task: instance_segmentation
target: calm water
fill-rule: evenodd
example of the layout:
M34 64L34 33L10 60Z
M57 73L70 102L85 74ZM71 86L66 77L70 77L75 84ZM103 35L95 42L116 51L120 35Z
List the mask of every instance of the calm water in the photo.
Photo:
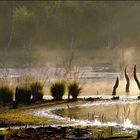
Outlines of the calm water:
M114 102L112 103L98 103L98 105L95 104L79 106L54 110L53 113L59 115L57 116L72 118L70 119L87 120L92 121L97 120L102 123L113 122L120 124L124 123L125 120L129 120L133 125L139 125L140 123L140 102L129 102L131 103L124 102L120 102L116 103Z

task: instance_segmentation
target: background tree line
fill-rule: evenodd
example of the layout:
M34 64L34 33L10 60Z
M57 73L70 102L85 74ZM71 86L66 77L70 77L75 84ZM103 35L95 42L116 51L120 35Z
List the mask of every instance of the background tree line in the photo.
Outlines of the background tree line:
M40 54L38 55L35 50L39 50L44 49L46 52L60 50L65 51L68 53L70 49L70 45L72 38L74 41L74 47L75 51L80 52L77 56L77 58L82 58L84 53L87 60L97 58L99 54L97 54L96 50L104 50L101 56L106 57L111 57L107 49L112 49L120 51L120 48L124 48L122 49L133 47L137 49L140 43L140 20L139 16L140 10L140 2L126 1L107 1L109 2L101 1L37 1L0 1L0 48L1 50L0 57L8 62L15 62L15 60L21 62L25 59L33 61L39 59ZM108 59L105 63L109 64Z

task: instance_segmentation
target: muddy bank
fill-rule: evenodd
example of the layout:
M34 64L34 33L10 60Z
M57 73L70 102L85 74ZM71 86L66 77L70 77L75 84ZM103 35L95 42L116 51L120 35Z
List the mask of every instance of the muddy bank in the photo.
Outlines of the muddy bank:
M56 127L47 126L49 127L45 127L31 128L33 127L28 128L20 129L14 133L10 134L6 139L11 140L17 140L21 139L30 140L40 139L45 140L65 140L71 139L88 140L92 140L109 139L130 139L132 140L134 138L133 136L129 134L130 135L117 135L119 136L114 135L105 137L103 136L101 130L96 133L101 132L97 135L95 135L90 127L80 128L82 127L70 127L72 126L65 127L60 126Z
M59 126L60 127L53 127L50 126L46 127L30 128L25 129L21 129L16 132L18 133L11 134L7 139L13 140L24 139L28 140L39 139L53 140L54 139L58 140L67 139L92 139L94 140L95 138L91 132L91 130L87 128L79 128L69 127L71 126L67 127L63 127Z

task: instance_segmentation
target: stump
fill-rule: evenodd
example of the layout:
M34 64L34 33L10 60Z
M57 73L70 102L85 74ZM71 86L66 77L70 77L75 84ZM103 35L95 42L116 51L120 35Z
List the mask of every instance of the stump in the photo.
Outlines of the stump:
M126 90L126 95L129 95L129 93L130 81L126 71L127 69L125 67L125 73L126 83L126 87L125 92Z
M119 78L117 76L115 84L113 88L112 95L115 96L116 96L116 89L118 88L119 82Z
M136 64L134 67L133 75L139 89L140 91L140 83L137 77L136 72Z

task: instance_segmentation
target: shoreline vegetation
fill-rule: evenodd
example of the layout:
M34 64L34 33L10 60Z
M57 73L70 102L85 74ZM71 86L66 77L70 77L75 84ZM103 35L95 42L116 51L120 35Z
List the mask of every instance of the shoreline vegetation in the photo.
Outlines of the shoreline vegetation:
M50 139L50 134L52 139L62 139L60 138L69 139L75 139L79 138L84 139L98 139L102 138L109 139L120 139L122 138L131 139L139 137L139 131L132 129L128 130L129 136L126 132L122 132L122 128L118 128L118 132L113 134L114 129L117 129L116 127L104 126L90 126L88 131L84 126L70 126L69 122L61 121L56 120L53 118L38 116L34 115L33 113L36 109L40 109L44 106L47 110L50 107L63 106L76 105L84 102L88 102L117 100L121 99L119 97L113 94L111 99L105 99L101 97L97 97L79 98L78 97L82 91L82 87L79 82L75 81L71 81L57 80L50 84L50 92L53 99L49 100L43 99L44 94L43 90L44 86L41 82L35 81L17 85L14 89L7 85L0 86L0 106L1 104L0 113L0 127L6 130L0 130L0 136L9 138L10 139L36 139L34 138L43 139ZM68 93L67 99L63 99L63 97L66 92ZM52 126L56 125L56 128L52 127ZM59 131L61 133L55 133ZM19 129L14 129L17 127ZM93 135L93 131L95 131L94 133Z
M21 103L17 109L13 109L11 105L10 104L1 108L0 109L0 126L2 127L6 127L17 125L29 125L34 124L39 125L48 124L54 124L54 122L48 122L46 118L31 115L29 112L31 112L36 109L46 107L61 106L69 104L77 104L81 102L88 101L108 101L113 99L104 99L99 97L95 98L88 97L90 98L78 98L78 100L76 101L64 99L60 101L47 100L43 100L39 102L32 104L28 105L22 104Z
M71 139L92 140L103 140L101 139L109 140L116 139L114 140L123 139L132 140L137 139L136 131L135 133L134 131L130 133L123 131L123 133L118 133L118 129L111 127L74 127L69 126L61 127L62 126L54 127L50 126L46 126L44 127L40 127L34 128L28 127L30 128L23 128L19 130L15 130L8 133L11 135L6 134L5 138L13 140L24 139L47 139L51 140Z
M68 104L72 105L80 104L81 102L88 101L89 98L85 99L81 98L76 101L71 101L65 100L59 101L45 100L39 103L37 103L30 105L22 105L17 109L12 109L7 106L4 107L0 109L1 114L0 115L0 120L5 122L6 123L2 126L2 122L1 124L1 128L2 127L8 128L5 130L0 130L0 137L4 137L8 139L28 139L43 138L45 139L50 138L50 133L52 137L52 139L58 139L56 138L62 139L60 138L73 139L79 138L84 139L89 138L94 140L102 138L107 139L136 139L138 134L137 135L137 131L133 129L123 130L121 128L117 128L108 126L93 126L89 127L81 126L73 126L75 127L67 126L61 126L66 124L66 122L59 122L60 126L53 127L50 125L57 124L58 124L58 122L53 120L51 120L48 118L33 116L33 115L29 113L36 109L43 108L41 107L46 107L46 109L50 107L60 106L64 106ZM111 99L94 98L94 101L106 101L113 100ZM13 129L12 126L21 126L21 128L17 129ZM32 126L34 124L35 128ZM59 132L60 133L56 133L54 132Z
M140 31L140 2L132 1L115 1L111 0L105 1L63 0L31 0L30 2L27 0L4 0L0 2L0 95L0 139L7 140L62 140L67 139L103 140L124 139L129 140L140 139L140 80L140 54ZM52 98L47 98L43 95L50 96Z

